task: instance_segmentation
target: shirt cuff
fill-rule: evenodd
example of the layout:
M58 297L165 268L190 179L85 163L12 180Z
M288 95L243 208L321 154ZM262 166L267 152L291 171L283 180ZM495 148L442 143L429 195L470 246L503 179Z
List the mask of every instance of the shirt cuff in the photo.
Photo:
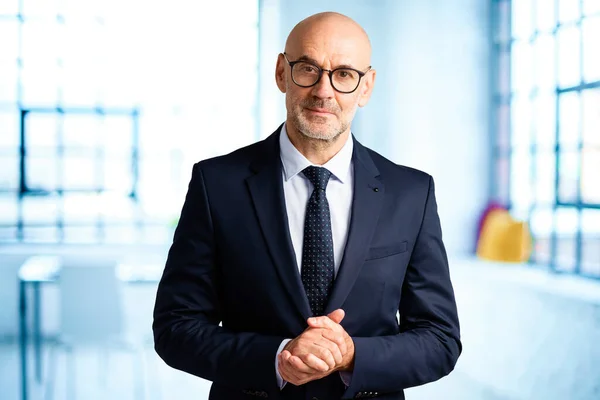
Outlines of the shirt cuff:
M351 384L352 377L352 373L347 371L339 371L340 377L343 383L345 384L346 388L350 386Z
M287 343L291 341L293 339L284 339L281 343L277 351L275 359L275 368L276 374L277 384L280 390L283 389L287 381L284 381L279 372L278 367L278 357L279 355L283 350Z

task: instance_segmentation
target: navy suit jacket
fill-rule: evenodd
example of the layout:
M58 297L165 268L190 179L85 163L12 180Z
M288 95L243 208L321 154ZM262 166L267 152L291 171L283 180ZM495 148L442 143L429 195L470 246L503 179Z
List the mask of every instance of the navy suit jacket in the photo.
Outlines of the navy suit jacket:
M458 317L438 215L432 178L425 173L393 163L354 140L354 195L347 244L326 312L341 308L347 313L341 324L355 342L355 359L350 388L345 387L337 372L299 387L288 383L282 391L276 385L275 356L282 339L299 336L306 328L311 312L302 284L287 225L279 145L280 129L264 140L224 156L202 161L195 165L184 204L157 293L153 326L156 351L168 365L211 381L210 400L228 400L260 398L300 400L378 397L384 399L404 399L403 389L437 380L452 371L461 351Z

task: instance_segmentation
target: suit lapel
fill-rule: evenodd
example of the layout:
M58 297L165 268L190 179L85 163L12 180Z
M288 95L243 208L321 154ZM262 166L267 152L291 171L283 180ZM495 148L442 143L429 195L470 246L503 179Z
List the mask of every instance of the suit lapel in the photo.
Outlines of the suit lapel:
M382 181L378 179L379 172L365 148L354 139L353 161L354 169L354 196L351 211L351 221L344 254L334 285L332 293L325 311L327 314L342 306L355 282L362 267L377 224L384 197L385 189Z
M283 190L282 173L279 145L279 138L280 128L263 142L264 150L250 167L255 173L246 180L254 206L266 243L279 276L291 300L295 305L300 315L304 321L311 316L310 306L303 287L290 237L288 221Z

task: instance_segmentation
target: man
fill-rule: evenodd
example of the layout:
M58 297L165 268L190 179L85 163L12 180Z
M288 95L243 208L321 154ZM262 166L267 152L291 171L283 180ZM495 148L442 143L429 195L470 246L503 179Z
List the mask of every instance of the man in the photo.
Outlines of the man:
M336 13L321 13L300 22L289 35L284 52L277 58L276 83L286 97L287 119L269 138L230 154L196 163L157 296L153 324L156 351L169 365L213 382L209 399L231 400L261 397L275 399L329 399L375 397L404 400L403 389L440 379L453 369L461 351L458 318L437 211L432 178L423 172L397 165L359 144L349 132L357 107L367 105L376 78L370 64L371 47L365 31L351 19Z

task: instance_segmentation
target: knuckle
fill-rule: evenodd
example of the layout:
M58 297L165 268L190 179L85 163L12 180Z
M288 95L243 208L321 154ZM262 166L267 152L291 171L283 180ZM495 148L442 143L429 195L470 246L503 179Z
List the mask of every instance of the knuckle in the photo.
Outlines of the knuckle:
M334 362L334 357L331 351L324 349L322 349L321 352L321 358L329 364L331 364L333 360Z
M327 335L327 339L334 344L338 344L339 340L339 335L338 335L333 332L329 332Z
M319 357L324 358L322 357L326 357L330 354L330 350L327 349L322 347L320 347L316 350L317 352Z
M332 332L327 335L327 339L328 339L335 345L339 345L340 343L340 337L339 335Z
M333 355L337 354L342 352L341 351L339 347L334 343L332 341L331 346L330 350Z
M332 353L339 352L339 346L336 342L332 341L329 344L329 348Z
M299 356L299 357L301 361L308 365L310 362L310 353L306 353ZM300 362L299 365L297 365L298 368L303 369L304 365L303 366Z

